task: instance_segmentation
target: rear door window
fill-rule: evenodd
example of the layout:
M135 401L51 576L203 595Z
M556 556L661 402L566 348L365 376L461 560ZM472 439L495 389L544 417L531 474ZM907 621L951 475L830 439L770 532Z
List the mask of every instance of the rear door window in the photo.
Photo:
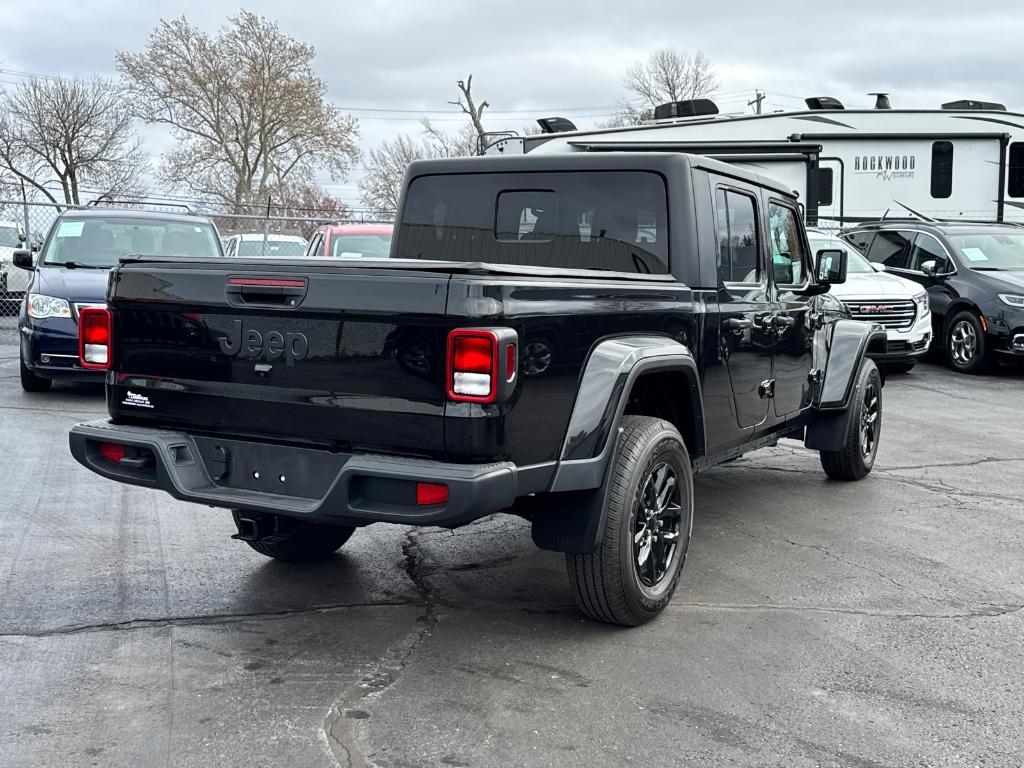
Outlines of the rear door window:
M716 193L716 215L719 251L719 278L722 283L756 284L761 282L762 274L755 200L747 194L719 188Z
M591 171L587 172L439 174L414 178L408 189L397 235L396 258L485 263L638 273L668 273L669 261L665 180L657 173L642 171Z
M909 269L916 271L923 272L923 265L931 261L931 267L937 274L943 274L953 271L953 266L944 248L932 235L919 233L914 241L911 251L909 262Z
M876 235L866 255L870 261L883 265L888 268L903 269L909 269L909 262L911 242L914 234L895 230L879 230Z

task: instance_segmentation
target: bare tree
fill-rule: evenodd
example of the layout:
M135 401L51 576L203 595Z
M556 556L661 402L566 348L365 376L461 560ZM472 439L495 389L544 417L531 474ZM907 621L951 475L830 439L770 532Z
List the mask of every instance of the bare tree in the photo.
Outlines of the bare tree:
M78 204L97 198L108 199L142 194L149 162L133 129L132 118L110 82L99 78L87 80L51 78L30 80L0 93L0 178L9 185L23 183L54 203Z
M483 111L491 105L485 100L478 105L474 101L471 91L472 87L472 74L469 74L466 80L458 80L456 84L462 94L460 98L449 103L459 107L461 111L469 117L477 137L481 136L486 132L482 122Z
M641 124L652 119L655 107L668 102L697 99L714 91L718 86L717 77L709 58L700 51L691 56L685 52L672 49L660 49L651 54L646 61L636 62L627 68L623 83L631 93L640 98L640 103L625 101L619 105L618 113L607 121L598 123L598 128L618 128Z
M378 147L370 149L364 162L364 174L359 183L361 199L364 205L377 216L386 217L394 216L397 210L402 190L406 169L414 160L438 156L433 154L430 145L424 142L419 142L407 135L399 135L394 140L383 140Z
M243 10L213 36L189 24L184 17L159 23L141 53L119 52L116 59L135 112L146 122L171 126L180 145L164 156L161 174L168 183L224 204L237 212L266 201L269 194L282 193L282 186L310 183L318 170L326 169L334 179L343 180L358 156L356 120L338 113L326 100L326 83L312 71L313 48L283 34L275 23L256 14Z
M691 56L685 52L669 49L663 49L653 52L646 62L636 62L627 69L624 85L643 100L643 106L652 109L661 103L695 99L714 91L718 84L716 75L709 59L700 51Z

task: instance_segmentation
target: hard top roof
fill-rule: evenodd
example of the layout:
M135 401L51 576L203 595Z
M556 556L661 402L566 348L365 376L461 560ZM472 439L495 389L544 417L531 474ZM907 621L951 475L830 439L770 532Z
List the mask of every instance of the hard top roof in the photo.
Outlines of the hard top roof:
M687 173L693 167L721 174L776 191L794 198L794 191L768 177L753 173L733 165L706 157L684 153L646 152L616 152L602 153L568 152L563 153L498 156L483 156L414 161L408 168L408 178L426 175L453 173L518 173L615 170L622 171L652 171L668 175L675 173Z

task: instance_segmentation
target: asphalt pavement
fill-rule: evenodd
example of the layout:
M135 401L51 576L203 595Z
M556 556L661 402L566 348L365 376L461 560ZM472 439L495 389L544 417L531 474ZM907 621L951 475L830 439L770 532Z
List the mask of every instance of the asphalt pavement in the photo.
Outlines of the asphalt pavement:
M697 476L694 539L676 598L661 618L639 629L620 629L584 620L574 608L561 555L534 549L526 522L500 515L456 531L379 526L360 530L332 561L305 568L272 562L234 540L230 514L104 480L75 464L66 448L69 425L104 414L101 389L66 386L35 396L19 390L15 347L0 348L0 766L391 766L905 766L1021 766L1024 759L1024 370L969 378L929 364L889 381L884 391L883 437L875 472L858 484L828 482L814 454L789 442Z

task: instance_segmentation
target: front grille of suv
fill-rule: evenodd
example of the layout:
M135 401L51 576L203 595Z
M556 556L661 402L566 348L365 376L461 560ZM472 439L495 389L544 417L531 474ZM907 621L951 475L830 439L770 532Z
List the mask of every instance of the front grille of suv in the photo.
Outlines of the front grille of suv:
M864 300L860 301L843 301L844 304L850 312L853 319L868 321L878 323L888 329L906 330L912 326L915 320L917 311L915 302L911 300L890 301L886 300Z

